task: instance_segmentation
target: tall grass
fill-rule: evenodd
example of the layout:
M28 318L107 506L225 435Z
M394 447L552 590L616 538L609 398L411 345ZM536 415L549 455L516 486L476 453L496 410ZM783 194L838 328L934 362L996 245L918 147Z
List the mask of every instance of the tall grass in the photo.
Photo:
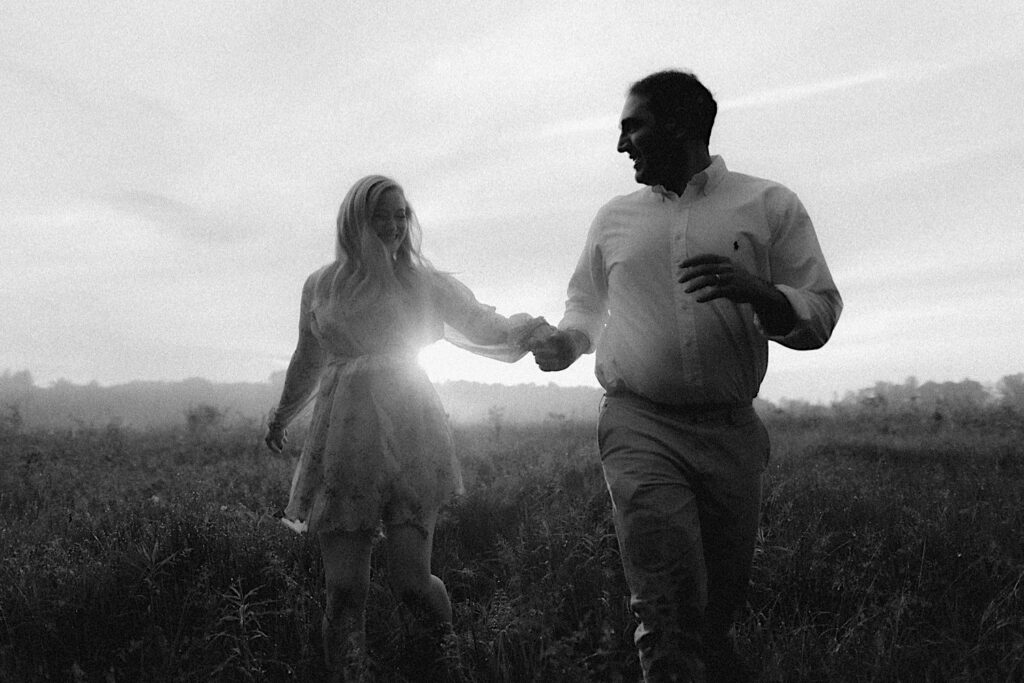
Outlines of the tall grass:
M320 680L324 676L318 630L324 603L316 545L279 525L275 515L284 504L298 437L283 458L260 449L260 426L243 424L204 434L173 430L140 433L117 427L55 434L7 434L0 445L0 681ZM770 421L773 442L750 606L738 629L741 651L773 681L1015 681L1024 679L1024 464L1020 417L1004 414L957 425L851 416L775 417ZM474 681L635 681L639 673L631 638L633 627L591 424L554 422L526 427L505 425L498 440L488 426L456 430L468 494L443 514L435 537L434 566L450 588L464 664ZM388 590L381 557L374 556L368 620L369 647L380 681L417 680L404 614Z

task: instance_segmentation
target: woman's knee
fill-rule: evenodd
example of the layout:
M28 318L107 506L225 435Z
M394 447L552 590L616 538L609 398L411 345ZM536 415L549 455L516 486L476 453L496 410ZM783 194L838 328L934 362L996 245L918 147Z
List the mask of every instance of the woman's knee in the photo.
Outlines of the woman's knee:
M325 584L328 606L332 613L340 609L361 609L365 603L369 588L369 568L372 539L368 534L358 533L322 533L320 538L324 567Z

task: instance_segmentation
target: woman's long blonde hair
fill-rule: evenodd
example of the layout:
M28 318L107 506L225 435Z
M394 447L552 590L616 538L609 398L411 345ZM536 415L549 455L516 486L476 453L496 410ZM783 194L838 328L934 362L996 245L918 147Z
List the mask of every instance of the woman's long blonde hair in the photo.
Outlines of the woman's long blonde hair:
M405 196L403 188L393 179L380 175L369 175L359 180L350 188L341 204L337 219L336 244L336 260L342 265L336 272L330 287L334 295L343 294L351 302L370 302L383 292L399 287L412 295L421 289L423 277L433 269L420 252L421 230L410 203L405 199L406 225L405 232L393 257L385 245L372 228L371 221L374 211L386 192L394 190Z

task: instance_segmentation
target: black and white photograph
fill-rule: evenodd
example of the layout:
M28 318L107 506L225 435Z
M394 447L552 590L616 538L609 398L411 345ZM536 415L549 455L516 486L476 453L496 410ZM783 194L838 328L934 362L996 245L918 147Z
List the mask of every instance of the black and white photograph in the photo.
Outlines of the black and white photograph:
M442 683L1024 683L1024 4L1017 2L698 2L197 0L0 0L0 681Z

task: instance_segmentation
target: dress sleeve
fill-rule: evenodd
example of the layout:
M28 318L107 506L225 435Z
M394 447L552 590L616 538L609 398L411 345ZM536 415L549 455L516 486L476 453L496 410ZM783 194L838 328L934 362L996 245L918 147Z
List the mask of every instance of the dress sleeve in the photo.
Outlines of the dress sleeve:
M510 363L520 360L528 351L528 345L533 335L549 327L544 318L521 313L506 317L497 313L494 307L480 303L470 289L450 275L439 273L435 275L435 297L444 322L444 339L460 348L485 357Z
M797 319L794 327L788 334L767 337L789 348L800 350L820 348L827 342L837 322L843 307L843 302L827 265L810 219L800 200L792 192L785 191L777 194L770 250L771 281L789 300Z
M319 341L312 332L311 323L311 310L313 294L316 279L315 274L309 277L304 285L301 299L298 342L287 369L282 396L276 409L271 413L270 420L278 422L286 426L309 404L317 387L324 360L324 354Z

